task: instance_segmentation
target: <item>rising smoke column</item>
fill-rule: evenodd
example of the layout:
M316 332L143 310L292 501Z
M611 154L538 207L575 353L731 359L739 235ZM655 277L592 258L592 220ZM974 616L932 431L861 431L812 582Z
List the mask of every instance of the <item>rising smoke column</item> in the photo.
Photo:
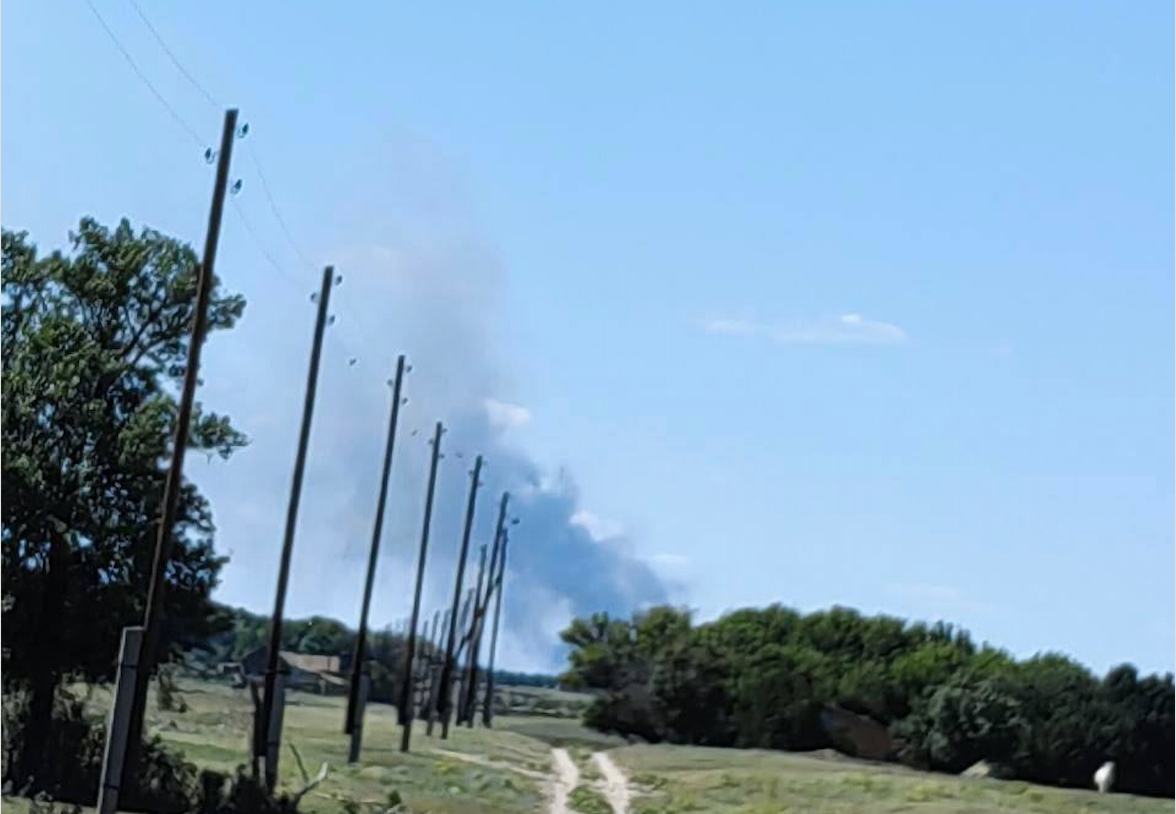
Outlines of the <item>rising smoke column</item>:
M448 605L472 458L481 453L488 460L470 549L475 570L478 545L491 542L498 497L504 488L512 492L511 511L523 521L512 529L499 664L508 669L559 669L563 650L556 635L572 616L602 611L618 614L667 599L667 589L648 565L633 556L624 537L595 538L575 517L580 508L577 487L566 473L551 474L511 442L511 426L527 416L524 408L510 408L511 366L499 356L498 328L511 316L503 312L501 293L509 278L490 243L479 238L463 208L446 204L450 186L404 172L393 186L371 173L363 179L377 200L388 188L407 198L384 207L393 214L368 219L357 231L333 237L342 248L322 254L345 276L334 307L339 319L327 337L292 569L288 616L329 615L355 625L372 523L390 393L385 384L401 351L415 367L404 388L410 400L402 412L371 620L376 629L408 612L421 523L430 429L437 418L448 426L438 484L423 611ZM297 290L251 299L245 320L234 333L233 346L211 344L206 374L216 398L252 438L251 446L227 464L213 462L192 472L210 498L216 516L218 550L232 554L217 598L265 613L270 607L314 308ZM225 263L224 281L232 289L234 268ZM363 223L342 213L339 224Z

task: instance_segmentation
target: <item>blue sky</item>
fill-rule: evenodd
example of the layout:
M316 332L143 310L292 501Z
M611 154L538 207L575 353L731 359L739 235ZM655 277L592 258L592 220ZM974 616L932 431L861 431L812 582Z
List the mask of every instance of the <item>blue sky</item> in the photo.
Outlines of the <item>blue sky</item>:
M250 303L237 335L209 343L202 399L233 416L255 443L230 464L194 460L190 472L214 501L221 549L233 553L219 597L260 610L269 606L303 383L317 265L334 261L346 278L326 360L289 610L354 617L353 566L367 546L391 360L403 349L417 361L413 427L454 417L458 436L510 460L613 560L618 597L654 599L659 591L710 618L729 608L777 601L811 610L835 603L918 618L947 618L1020 655L1062 649L1101 671L1120 661L1171 671L1174 640L1173 7L1159 2L486 4L482 5L140 3L158 32L219 104L237 104L252 128L233 163L245 186L228 212L217 272ZM85 212L111 223L123 215L201 245L212 173L199 154L219 133L219 111L179 73L128 2L93 0L140 68L198 137L190 138L134 74L83 0L5 3L0 68L3 132L2 222L53 248ZM403 614L422 491L420 438L407 436L375 603L380 620ZM544 646L572 610L559 577L519 571L506 662L548 668ZM248 148L253 150L306 263L302 263L275 221ZM528 528L524 513L516 557L557 544ZM458 506L463 474L451 458L444 488ZM441 552L453 547L451 510L437 533ZM661 589L628 579L629 570L658 574ZM444 593L440 564L430 606Z

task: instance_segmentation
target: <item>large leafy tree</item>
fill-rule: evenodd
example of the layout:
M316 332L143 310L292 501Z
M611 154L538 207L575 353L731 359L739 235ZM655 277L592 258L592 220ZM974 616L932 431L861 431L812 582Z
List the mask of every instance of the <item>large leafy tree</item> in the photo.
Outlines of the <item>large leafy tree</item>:
M113 231L86 217L71 236L72 250L40 256L25 232L2 232L3 488L2 531L5 653L3 674L6 687L27 690L29 702L24 751L16 770L22 782L42 764L55 690L65 678L105 679L112 676L121 627L141 620L150 569L179 386L186 361L199 261L190 247L148 228L136 233L125 219ZM209 595L223 561L212 548L213 523L209 505L191 482L182 484L164 613L163 644L168 648L208 632ZM197 405L192 424L190 447L226 457L246 442L228 420ZM243 312L244 299L214 287L209 310L208 331L230 329Z

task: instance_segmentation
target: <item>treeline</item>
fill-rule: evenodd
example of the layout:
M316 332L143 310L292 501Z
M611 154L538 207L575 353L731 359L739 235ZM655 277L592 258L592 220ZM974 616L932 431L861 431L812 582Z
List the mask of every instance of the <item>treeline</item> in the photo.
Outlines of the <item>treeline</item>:
M187 642L189 663L203 670L213 670L220 662L237 661L252 651L268 645L269 617L214 603L210 635ZM304 619L283 621L282 650L318 655L342 655L354 653L356 632L341 621L324 616L314 616ZM394 703L397 698L406 649L405 637L389 628L368 631L368 656L373 663L371 699L376 701ZM495 670L495 684L502 686L522 686L555 687L558 682L557 676ZM431 651L430 646L419 638L416 651L419 657L427 657Z
M983 759L1000 775L1055 785L1090 787L1093 773L1106 759L1116 761L1117 789L1142 794L1173 796L1174 690L1173 675L1141 677L1130 664L1115 668L1101 679L1066 656L1047 654L1020 661L997 649L976 646L967 633L942 623L930 626L886 616L866 617L843 607L806 615L776 605L760 610L740 610L711 623L694 625L688 612L662 606L623 620L600 614L575 621L560 635L571 646L569 670L560 678L565 686L593 690L599 694L586 713L586 723L598 729L640 736L646 740L734 747L808 750L835 746L821 723L824 710L841 707L889 727L897 745L895 758L914 767L957 773Z

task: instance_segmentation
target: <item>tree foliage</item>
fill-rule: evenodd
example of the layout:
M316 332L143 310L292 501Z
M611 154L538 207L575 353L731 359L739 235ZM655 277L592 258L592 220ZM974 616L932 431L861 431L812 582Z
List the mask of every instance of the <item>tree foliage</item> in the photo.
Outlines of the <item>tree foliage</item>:
M687 612L657 607L624 620L601 614L574 620L562 634L571 651L563 683L593 691L597 696L585 715L590 726L652 740L726 746L803 750L835 746L835 737L822 726L822 713L832 707L852 711L891 728L900 743L899 757L912 765L957 773L983 758L1009 774L1037 782L1089 787L1094 770L1107 759L1116 761L1119 788L1140 793L1173 794L1174 685L1172 675L1140 678L1132 666L1118 667L1101 680L1068 658L1050 653L1020 662L988 646L977 648L967 633L945 624L907 623L889 616L866 617L843 607L804 615L775 605L761 610L739 610L710 623L694 626Z
M2 316L3 410L2 521L5 652L3 670L5 686L29 690L29 745L18 771L35 774L48 733L55 689L65 677L111 678L122 626L141 620L177 403L176 394L186 361L197 278L197 259L190 247L148 228L136 233L124 219L113 231L86 217L71 236L72 251L40 256L25 232L2 232ZM168 650L210 632L209 595L223 561L211 546L214 529L210 507L191 482L181 488L164 615L163 643ZM194 450L227 457L247 442L225 417L196 406L189 443ZM214 283L208 318L209 332L230 329L245 309L243 298L225 293Z

